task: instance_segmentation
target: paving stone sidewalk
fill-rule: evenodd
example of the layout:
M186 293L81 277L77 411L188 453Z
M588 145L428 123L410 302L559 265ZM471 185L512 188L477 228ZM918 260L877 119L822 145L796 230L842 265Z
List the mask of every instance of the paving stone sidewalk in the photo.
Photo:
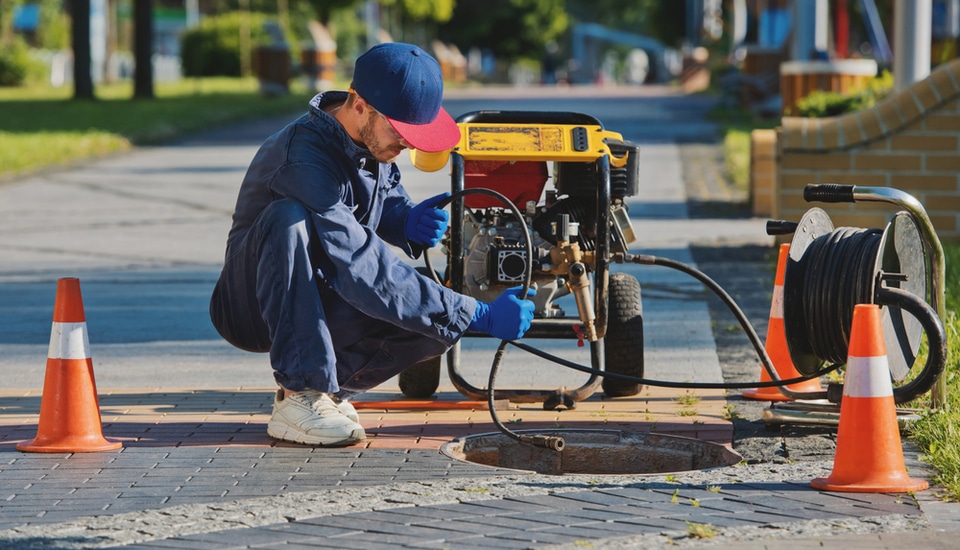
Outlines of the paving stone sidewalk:
M377 404L359 408L370 438L365 445L341 449L315 449L271 441L264 432L274 388L225 384L218 387L188 389L147 387L105 390L101 396L105 435L125 442L122 450L103 453L18 453L13 445L35 434L40 389L0 388L0 547L23 548L535 548L670 548L677 547L754 548L947 548L960 531L958 505L938 501L934 489L913 495L830 493L810 489L810 479L830 474L834 439L826 429L815 436L822 444L813 452L789 454L795 448L785 433L764 435L755 415L763 404L749 405L723 392L698 391L695 399L679 400L684 393L649 387L639 396L619 400L593 396L570 411L545 411L535 406L515 406L501 412L512 428L582 428L664 432L746 448L745 463L712 469L641 475L543 475L463 462L438 452L441 445L452 438L495 431L482 404L473 409L417 410L382 405L399 396L389 385L364 398ZM743 216L743 194L724 185L716 167L717 144L709 141L653 146L661 171L683 172L685 188L651 188L636 209L648 239L659 239L670 253L689 253L690 261L724 271L739 259L747 266L763 266L766 251L755 243L690 241L682 230L706 239L734 226L724 216ZM738 338L727 337L713 307L713 338L688 338L674 326L650 328L668 336L675 331L674 349L657 349L653 367L683 369L682 359L709 341L708 355L718 357L723 379L751 377L751 359ZM651 284L643 305L652 315L704 299L688 287L672 293L666 285ZM630 122L651 135L696 114L699 104L672 103L669 96L658 123ZM904 451L911 475L930 478L931 473L908 444ZM762 334L768 307L757 297L746 308ZM464 398L444 386L438 400L460 401ZM236 168L218 156L221 171L235 176ZM753 288L773 280L756 271ZM730 404L742 410L743 417L729 421ZM696 123L682 135L699 136L701 122ZM213 213L210 224L222 223L222 213ZM814 436L800 431L797 440Z

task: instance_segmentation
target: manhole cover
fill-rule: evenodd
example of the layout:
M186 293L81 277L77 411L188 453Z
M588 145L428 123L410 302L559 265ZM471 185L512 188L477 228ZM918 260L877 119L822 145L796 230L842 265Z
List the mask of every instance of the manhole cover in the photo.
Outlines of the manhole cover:
M518 434L537 434L562 437L564 441L563 451L556 451L516 441L501 433L480 434L459 438L442 445L441 452L450 458L483 465L557 475L568 474L657 474L706 469L737 464L743 457L724 445L683 437L660 434L605 430L537 430L514 432Z

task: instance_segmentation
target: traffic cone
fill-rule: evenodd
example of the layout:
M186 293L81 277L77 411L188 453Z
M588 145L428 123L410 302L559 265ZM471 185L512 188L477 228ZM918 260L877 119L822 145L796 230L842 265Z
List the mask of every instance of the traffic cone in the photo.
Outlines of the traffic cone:
M909 492L927 489L929 484L925 480L908 477L904 460L881 322L881 311L878 305L860 304L854 310L837 438L837 446L832 474L826 478L816 478L811 483L812 487L823 490L849 492Z
M786 344L783 313L785 271L789 255L789 244L785 243L780 245L775 282L767 333L765 343L765 349L780 379L789 379L801 376L793 362ZM793 399L781 393L778 387L760 387L745 390L742 394L744 398L756 400L773 401L788 401ZM794 392L818 392L823 391L818 378L807 380L785 386ZM772 381L766 369L761 365L760 374L760 382L766 382Z
M17 450L29 452L89 452L115 450L123 445L119 442L112 442L103 437L98 399L96 390L79 282L77 278L61 278L58 282L38 426L38 435L31 441L17 444Z

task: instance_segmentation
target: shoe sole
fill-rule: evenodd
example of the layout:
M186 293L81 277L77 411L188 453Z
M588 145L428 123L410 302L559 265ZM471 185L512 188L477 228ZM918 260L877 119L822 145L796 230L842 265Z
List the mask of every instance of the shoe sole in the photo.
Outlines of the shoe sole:
M362 427L352 430L349 435L341 438L328 438L310 435L292 428L287 424L271 422L268 423L267 432L270 437L280 440L302 444L316 446L330 447L347 446L355 444L365 440L365 433Z

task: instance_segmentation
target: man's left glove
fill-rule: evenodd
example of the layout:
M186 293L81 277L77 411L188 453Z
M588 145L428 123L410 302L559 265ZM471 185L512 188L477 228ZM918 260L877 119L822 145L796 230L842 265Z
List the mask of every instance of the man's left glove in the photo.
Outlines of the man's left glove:
M405 226L405 238L414 243L422 245L428 248L435 246L440 240L447 228L449 217L448 211L435 207L451 195L447 192L427 199L413 207L408 214Z

